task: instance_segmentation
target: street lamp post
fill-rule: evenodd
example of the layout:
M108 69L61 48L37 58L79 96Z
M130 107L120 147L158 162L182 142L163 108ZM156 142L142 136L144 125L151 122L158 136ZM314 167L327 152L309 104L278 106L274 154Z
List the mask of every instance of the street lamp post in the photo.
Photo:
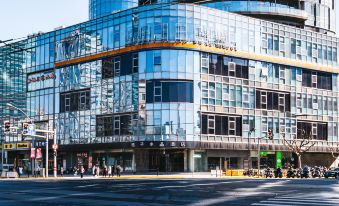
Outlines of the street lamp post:
M251 128L251 129L248 133L248 154L249 152L248 160L248 164L249 164L251 157L250 141L250 138L253 132L255 132L255 128Z

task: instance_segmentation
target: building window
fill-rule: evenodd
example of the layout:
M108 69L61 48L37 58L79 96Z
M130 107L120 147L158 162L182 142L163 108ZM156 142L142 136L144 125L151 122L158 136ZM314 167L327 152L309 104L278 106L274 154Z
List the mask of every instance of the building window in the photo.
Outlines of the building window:
M311 87L321 89L332 90L332 75L329 73L312 71L308 70L303 70L302 75L302 85L306 87Z
M65 112L80 111L89 110L90 108L90 92L89 90L85 90L83 91L79 91L63 93L60 94L60 112Z
M271 110L277 110L281 112L287 112L291 111L290 108L290 95L289 93L285 93L274 91L256 90L256 108L258 109Z
M215 115L217 114L202 114L201 123L201 128L202 134L219 135L224 135L241 136L242 134L242 118L237 116Z
M226 57L221 55L211 54L204 54L203 52L201 62L202 60L202 73L225 76L232 76L234 77L248 79L248 60L241 59L237 58Z
M133 53L135 54L128 54L120 56L106 58L102 60L102 78L105 79L132 74L138 72L138 53Z
M163 80L151 80L146 82L146 103L163 102L184 102L193 103L193 81L183 81Z
M120 115L99 116L97 116L96 121L96 136L99 137L107 136L120 135L131 135L133 134L132 129L132 116L135 114L122 114Z
M312 137L311 138L315 140L320 140L327 141L328 139L328 124L323 122L310 122L298 121L297 126L297 138L306 138L302 136L302 134L303 130L306 134L306 137L308 138Z

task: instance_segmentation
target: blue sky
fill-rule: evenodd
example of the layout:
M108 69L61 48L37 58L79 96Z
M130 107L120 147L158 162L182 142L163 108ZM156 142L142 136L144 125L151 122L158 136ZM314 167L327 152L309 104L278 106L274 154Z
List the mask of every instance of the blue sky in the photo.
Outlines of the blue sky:
M39 31L48 32L59 26L67 26L88 20L88 0L0 0L0 40L23 37L27 36L27 34L36 33Z
M28 34L36 33L39 31L48 32L59 26L68 26L88 20L88 0L0 0L0 40L5 40L7 39L24 37ZM337 27L339 32L339 13L337 19ZM337 8L339 5L337 2Z

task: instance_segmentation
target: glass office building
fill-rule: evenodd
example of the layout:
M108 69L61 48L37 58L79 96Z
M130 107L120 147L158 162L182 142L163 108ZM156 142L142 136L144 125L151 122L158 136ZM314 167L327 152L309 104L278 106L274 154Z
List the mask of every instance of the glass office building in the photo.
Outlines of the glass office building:
M296 160L284 144L283 138L290 139L301 137L301 129L310 134L317 143L305 156L303 164L315 165L322 164L329 166L332 162L330 148L338 143L338 64L338 39L335 35L334 1L319 3L311 1L203 1L128 1L90 0L90 20L80 24L31 37L14 44L22 44L22 49L13 52L21 58L7 63L13 71L21 71L23 81L14 81L12 85L25 84L13 88L24 89L26 101L17 100L35 122L38 128L56 129L59 147L58 158L59 164L67 168L80 165L90 168L95 164L112 165L119 162L126 171L152 171L156 170L172 172L187 171L206 171L217 168L239 169L256 166L257 141L261 137L261 150L266 152L261 161L262 166L275 166L279 164L297 164ZM273 141L266 138L269 129L273 130ZM25 141L15 137L10 141ZM1 93L7 94L7 90L1 89ZM11 119L11 114L4 119Z

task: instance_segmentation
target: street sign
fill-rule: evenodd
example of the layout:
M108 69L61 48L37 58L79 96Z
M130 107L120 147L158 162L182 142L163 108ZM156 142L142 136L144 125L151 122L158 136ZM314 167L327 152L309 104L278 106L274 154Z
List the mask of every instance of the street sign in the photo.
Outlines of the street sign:
M28 127L28 135L36 135L36 125L34 124L29 124Z

